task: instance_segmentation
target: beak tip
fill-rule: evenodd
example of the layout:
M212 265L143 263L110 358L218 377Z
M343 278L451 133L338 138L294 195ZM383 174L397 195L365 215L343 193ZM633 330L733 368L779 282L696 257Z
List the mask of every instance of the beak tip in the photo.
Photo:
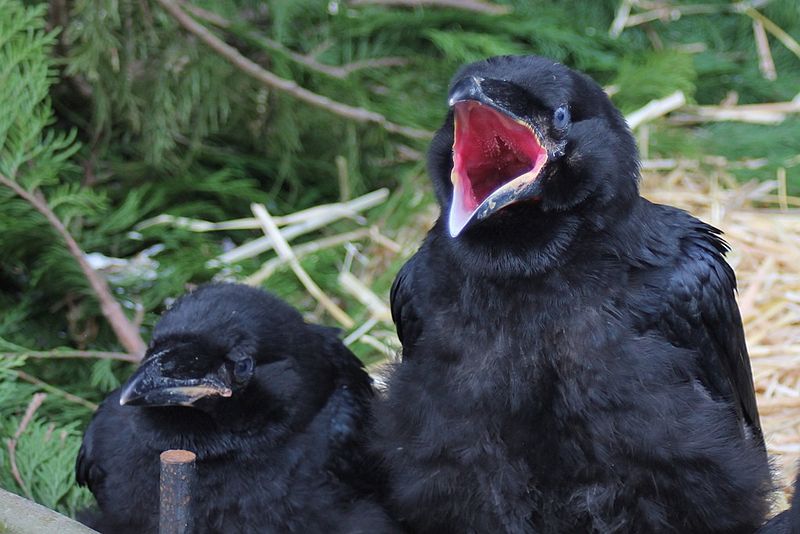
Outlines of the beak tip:
M461 229L451 224L449 226L449 233L451 238L455 238L460 234L461 230Z
M465 219L461 220L457 215L456 211L451 208L449 217L448 222L448 231L451 238L457 238L463 230L468 224L472 218L471 216Z

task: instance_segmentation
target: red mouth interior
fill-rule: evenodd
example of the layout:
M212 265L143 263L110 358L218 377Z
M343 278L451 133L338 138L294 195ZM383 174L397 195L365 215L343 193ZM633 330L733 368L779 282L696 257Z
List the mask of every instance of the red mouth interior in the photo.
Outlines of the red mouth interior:
M463 210L470 213L495 191L515 178L533 169L540 157L546 154L546 150L540 145L534 133L530 128L491 108L473 100L455 103L455 124L454 169L461 179L458 186L463 188Z

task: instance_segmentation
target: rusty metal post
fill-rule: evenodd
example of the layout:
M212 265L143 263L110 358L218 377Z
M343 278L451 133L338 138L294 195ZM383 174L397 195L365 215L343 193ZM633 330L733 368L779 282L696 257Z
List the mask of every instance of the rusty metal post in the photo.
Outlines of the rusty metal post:
M161 453L160 458L160 498L159 521L159 534L187 534L191 533L190 514L191 490L194 474L196 455L192 452L184 450L168 450Z

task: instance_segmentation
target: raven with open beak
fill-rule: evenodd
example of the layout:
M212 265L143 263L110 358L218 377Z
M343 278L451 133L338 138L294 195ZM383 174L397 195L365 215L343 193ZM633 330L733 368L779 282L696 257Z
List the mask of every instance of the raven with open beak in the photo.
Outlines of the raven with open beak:
M402 267L391 290L391 310L403 348L403 360L389 380L387 397L378 401L373 447L383 455L389 471L389 494L392 511L417 534L580 532L635 533L753 533L765 519L771 483L742 325L735 298L735 274L723 258L727 248L718 231L678 209L650 203L638 194L639 164L634 140L622 116L599 86L586 76L543 57L495 57L463 67L449 88L447 117L430 145L428 169L442 213L417 253Z

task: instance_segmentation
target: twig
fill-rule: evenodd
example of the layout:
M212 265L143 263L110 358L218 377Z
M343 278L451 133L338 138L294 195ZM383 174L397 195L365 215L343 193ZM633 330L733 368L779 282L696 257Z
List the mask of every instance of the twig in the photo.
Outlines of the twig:
M788 211L788 198L787 175L785 167L779 167L776 172L778 185L778 197L780 209L784 211Z
M257 204L251 204L251 210L262 224L264 232L271 237L278 255L288 262L295 274L307 290L336 320L347 328L352 328L354 320L326 295L301 266L298 259L263 205Z
M345 346L349 346L356 341L357 341L364 335L368 332L378 323L378 319L374 316L372 316L364 323L358 328L346 337L342 341Z
M615 39L619 37L626 26L629 15L631 10L632 0L621 0L620 5L616 13L616 15L609 30L609 35Z
M398 6L405 7L416 7L427 6L453 8L493 15L500 15L510 13L511 11L510 7L490 3L477 0L351 0L348 4L353 6L364 5Z
M340 155L335 157L340 196L340 201L343 202L350 200L351 193L350 188L350 180L347 165L347 159Z
M32 500L33 498L19 471L16 461L16 447L19 439L31 421L35 413L47 397L46 393L35 393L29 403L24 415L19 424L18 428L13 437L7 440L7 447L9 454L9 459L12 475L27 497Z
M398 254L402 252L402 247L400 244L381 233L377 225L370 226L370 238L377 244L393 253Z
M338 66L323 64L310 55L301 54L287 48L279 42L269 38L261 36L254 32L248 32L247 37L266 48L277 52L310 69L338 79L344 79L352 73L362 69L401 66L408 64L408 59L397 57L391 57L361 60ZM231 21L217 14L185 1L179 0L179 5L196 18L204 21L223 29L230 29L235 26Z
M0 352L0 358L8 358L21 357L41 359L106 359L131 362L136 363L141 359L128 353L101 351L60 350L51 350L49 351L29 351L7 352Z
M21 370L13 370L11 372L21 379L35 385L48 392L72 402L88 408L93 411L97 409L98 405L54 386L35 377Z
M47 219L51 225L66 243L68 249L79 265L101 305L101 311L109 323L121 345L131 354L141 358L145 351L146 346L135 326L126 317L120 305L113 297L105 279L99 275L90 265L80 247L40 194L27 191L14 181L0 173L0 183L10 188L19 196L28 202Z
M752 20L753 31L757 50L759 58L759 68L764 78L773 82L777 77L776 68L772 56L767 35L762 22L758 20Z
M358 212L374 207L384 201L388 196L388 189L380 189L347 202L314 207L295 214L283 218L284 221L293 220L300 220L296 223L282 228L281 235L287 241L304 234L323 227L338 219L356 216ZM264 236L237 247L211 260L211 265L235 263L254 256L273 248L274 242L270 236ZM298 217L302 213L303 218Z
M392 322L391 312L386 304L369 288L349 271L342 271L339 275L339 282L342 288L366 306L372 316L382 321L390 323Z
M666 21L679 19L683 16L690 15L712 14L722 12L728 12L741 13L753 8L763 6L771 0L753 0L751 1L742 1L731 4L691 4L673 5L658 7L648 11L628 16L625 21L625 27L632 27L656 20Z
M297 99L340 116L357 122L377 124L389 132L416 139L430 139L432 132L399 125L390 121L383 115L366 109L347 105L310 91L298 85L295 81L283 78L265 69L240 53L236 48L230 46L185 12L181 8L174 0L157 0L159 4L173 16L181 26L197 37L243 72L267 86L291 95Z
M233 230L252 229L256 227L257 221L253 218L244 218L218 222L214 222L180 216L175 216L168 214L162 214L145 220L134 226L134 230L139 231L158 225L167 224L177 228L187 229L194 232L228 231Z
M389 193L388 189L382 188L371 192L345 203L339 202L319 205L283 216L273 216L273 221L279 226L289 225L309 221L325 215L331 215L335 210L343 214L354 215L359 211L371 208L385 200ZM254 217L215 222L170 215L171 214L162 214L155 217L142 221L133 228L138 231L161 224L169 224L179 228L184 228L196 232L260 229L259 221Z
M384 57L382 58L369 58L350 62L340 66L335 67L335 69L330 69L341 77L345 77L352 73L361 70L368 69L406 66L410 61L401 57Z
M762 14L753 7L750 7L744 10L745 14L755 20L760 22L766 30L779 40L782 44L799 58L800 58L800 44L790 35L771 20Z
M645 12L636 14L629 16L625 22L625 27L632 27L656 20L668 21L671 20L677 20L685 15L711 14L729 10L728 6L722 6L714 4L689 4L687 5L674 5L661 7Z
M800 113L800 94L791 101L759 104L751 104L735 106L694 106L685 108L686 113L678 114L670 118L671 122L680 124L715 121L735 121L759 124L775 124L784 121L787 114Z
M360 229L354 231L319 239L293 247L294 255L299 259L318 251L345 243L358 240L370 235L370 231L366 229ZM285 259L281 257L275 257L265 262L260 269L248 277L243 281L250 285L259 285L269 278L277 269L286 263Z
M633 129L644 123L667 114L685 105L686 101L683 92L679 90L664 98L651 101L646 105L638 110L631 113L626 117L629 127Z

